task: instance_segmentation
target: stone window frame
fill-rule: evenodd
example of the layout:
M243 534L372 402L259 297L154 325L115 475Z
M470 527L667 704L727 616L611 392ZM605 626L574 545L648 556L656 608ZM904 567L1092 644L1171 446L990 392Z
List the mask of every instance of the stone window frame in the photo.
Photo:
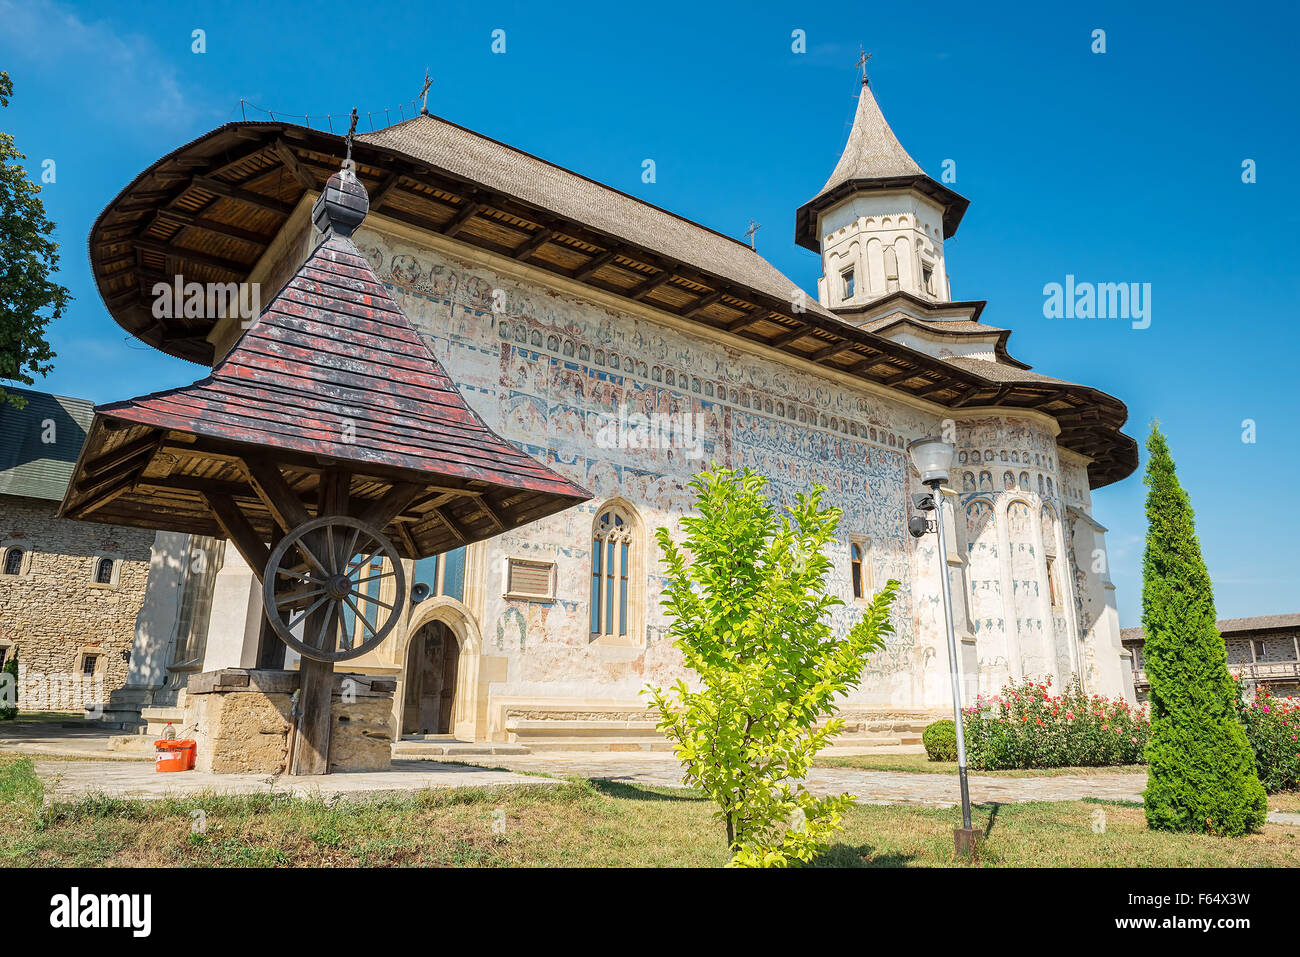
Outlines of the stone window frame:
M848 543L850 590L850 603L858 605L870 604L875 593L874 581L875 581L872 541L869 535L849 535ZM853 554L855 546L860 552L861 595L853 595L852 566L854 561Z
M26 539L9 539L0 540L0 579L28 578L32 577L32 561L35 550ZM19 572L15 575L7 575L3 573L9 554L15 548L21 549L23 555Z
M625 529L621 537L628 545L626 633L620 633L616 626L611 633L591 630L589 634L590 644L601 646L643 647L645 641L646 603L645 524L638 509L624 497L617 496L603 501L592 515L591 532L587 540L589 549L593 549L595 537L600 533L600 517L611 512L618 514L623 520ZM592 628L591 581L591 569L588 561L584 603L587 607L588 629Z
M507 555L502 560L502 576L503 598L539 602L554 602L557 596L558 571L557 562L518 555ZM512 591L510 587L512 567L515 563L549 567L549 580L547 594L536 594Z
M0 637L0 669L7 665L10 659L10 655L17 646L15 642L7 638Z
M114 590L120 588L120 574L124 560L124 555L119 552L101 551L94 554L90 563L89 578L89 583L92 588ZM102 583L98 581L98 570L101 562L106 559L111 560L113 564L109 583Z
M106 677L109 651L101 645L83 645L79 650L75 661L73 673L78 680L88 677ZM94 671L87 675L83 671L85 660L89 657L93 657L96 661Z

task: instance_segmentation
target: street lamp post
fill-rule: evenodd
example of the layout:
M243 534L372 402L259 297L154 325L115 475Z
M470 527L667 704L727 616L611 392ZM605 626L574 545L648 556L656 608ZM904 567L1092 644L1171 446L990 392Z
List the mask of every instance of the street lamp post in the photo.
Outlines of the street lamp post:
M972 825L967 774L967 765L962 716L961 680L952 608L942 505L943 499L942 488L948 480L954 446L938 437L929 436L909 443L908 451L923 483L931 489L930 496L918 496L916 505L924 511L933 510L937 515L933 524L938 540L941 589L948 648L963 822L963 827L954 830L955 849L959 856L970 856L974 851L978 836ZM909 531L918 538L930 530L930 523L921 518L909 521Z

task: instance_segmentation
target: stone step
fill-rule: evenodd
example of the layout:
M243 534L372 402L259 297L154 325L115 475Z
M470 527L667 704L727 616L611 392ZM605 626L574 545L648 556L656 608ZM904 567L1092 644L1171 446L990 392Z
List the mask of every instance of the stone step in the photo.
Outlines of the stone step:
M436 760L461 756L526 755L530 753L530 748L518 744L485 742L471 742L427 740L403 740L392 744L392 759L409 760Z
M591 737L572 737L530 738L528 742L529 750L533 753L578 752L596 753L621 752L667 752L672 750L673 742L661 737Z
M621 737L636 735L655 736L659 734L656 720L598 719L527 719L511 718L506 721L506 731L517 739L570 738L583 735L604 736L612 734Z

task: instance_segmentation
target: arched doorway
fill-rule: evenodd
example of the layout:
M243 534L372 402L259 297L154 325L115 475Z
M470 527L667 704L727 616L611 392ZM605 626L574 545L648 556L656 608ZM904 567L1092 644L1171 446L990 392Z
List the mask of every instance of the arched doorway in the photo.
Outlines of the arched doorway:
M431 621L422 626L410 640L406 657L405 688L402 718L402 735L450 734L453 730L454 708L460 650L457 638L450 628L441 621Z

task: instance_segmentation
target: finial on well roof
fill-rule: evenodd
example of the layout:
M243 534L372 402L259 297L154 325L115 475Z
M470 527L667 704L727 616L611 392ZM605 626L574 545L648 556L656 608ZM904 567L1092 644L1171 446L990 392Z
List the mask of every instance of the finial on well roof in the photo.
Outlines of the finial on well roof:
M369 207L368 194L356 175L349 158L342 169L331 176L326 183L324 189L313 207L312 218L315 225L324 232L350 237L367 215Z

